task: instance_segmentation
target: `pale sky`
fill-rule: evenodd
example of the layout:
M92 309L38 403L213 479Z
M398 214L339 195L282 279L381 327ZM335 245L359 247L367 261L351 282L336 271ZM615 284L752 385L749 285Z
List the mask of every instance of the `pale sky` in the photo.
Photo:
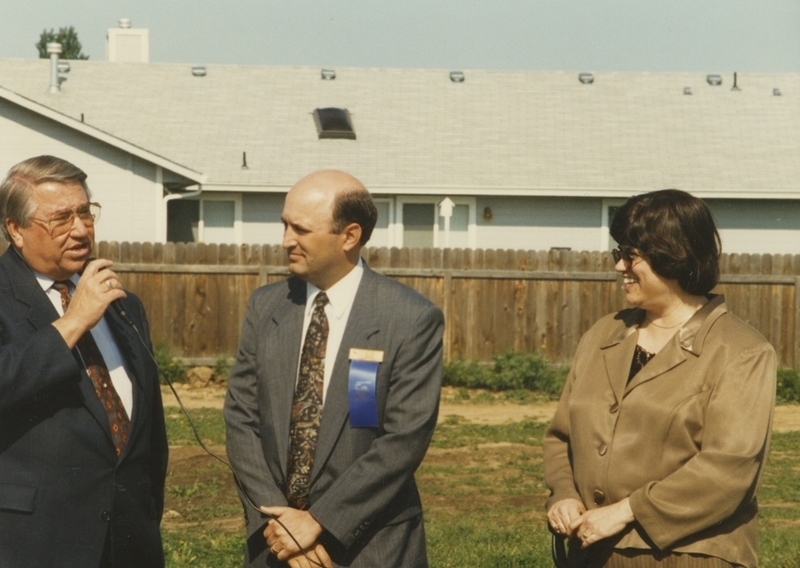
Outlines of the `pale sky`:
M37 58L36 44L43 29L74 25L86 52L92 60L104 60L106 29L117 27L119 17L131 18L133 27L150 29L150 61L205 64L290 65L459 69L493 69L686 72L800 72L800 0L289 0L0 0L0 58Z

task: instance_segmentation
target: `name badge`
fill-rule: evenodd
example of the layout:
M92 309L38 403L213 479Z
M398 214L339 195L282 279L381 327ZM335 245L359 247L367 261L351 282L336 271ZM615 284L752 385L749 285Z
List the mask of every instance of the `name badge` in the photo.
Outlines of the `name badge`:
M383 351L353 348L349 353L350 362L348 398L350 415L350 427L356 427L373 428L378 426L378 418L376 396L376 383L378 367L383 360Z

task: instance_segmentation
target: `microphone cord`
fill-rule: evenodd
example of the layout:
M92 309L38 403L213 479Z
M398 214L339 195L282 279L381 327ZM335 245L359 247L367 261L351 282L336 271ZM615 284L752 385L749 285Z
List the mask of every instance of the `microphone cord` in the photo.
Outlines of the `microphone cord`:
M248 494L239 478L230 463L207 447L200 436L194 421L178 394L171 380L161 368L137 327L129 318L125 317L124 319L134 330L139 340L154 363L158 372L170 389L183 413L186 417L195 438L200 447L210 456L226 466L231 473L239 492L244 498L247 505L257 512L278 523L285 531L307 560L312 564L321 568L326 568L323 564L311 558L295 537L280 519L261 510Z

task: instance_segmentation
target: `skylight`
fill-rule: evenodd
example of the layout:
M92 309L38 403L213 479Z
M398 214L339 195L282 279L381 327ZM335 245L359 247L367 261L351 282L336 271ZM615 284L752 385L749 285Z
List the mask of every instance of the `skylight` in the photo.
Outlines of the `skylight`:
M327 108L318 108L314 110L313 115L319 138L322 139L351 139L355 141L356 137L350 113L347 109L332 107Z

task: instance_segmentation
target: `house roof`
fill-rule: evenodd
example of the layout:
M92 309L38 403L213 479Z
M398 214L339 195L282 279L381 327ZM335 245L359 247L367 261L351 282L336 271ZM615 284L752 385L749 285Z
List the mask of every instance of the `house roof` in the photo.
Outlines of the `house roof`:
M47 106L40 104L8 90L0 87L0 98L4 99L17 105L92 137L102 141L145 160L168 169L186 177L190 180L201 184L206 180L207 176L180 165L128 142L57 111Z
M594 73L593 84L581 84L577 72L464 70L465 81L456 83L442 70L337 68L335 80L321 80L320 68L207 65L205 77L194 76L188 64L73 61L59 94L49 94L49 61L0 59L0 98L29 100L33 111L67 117L77 129L82 116L86 127L205 177L204 189L247 191L284 191L306 173L323 168L340 168L357 175L374 193L401 193L625 196L658 188L677 187L704 197L800 198L800 74L739 74L737 90L732 90L733 75L724 75L722 86L711 86L700 73ZM357 139L319 139L313 116L314 108L348 108ZM243 151L247 156L248 170L241 169Z

